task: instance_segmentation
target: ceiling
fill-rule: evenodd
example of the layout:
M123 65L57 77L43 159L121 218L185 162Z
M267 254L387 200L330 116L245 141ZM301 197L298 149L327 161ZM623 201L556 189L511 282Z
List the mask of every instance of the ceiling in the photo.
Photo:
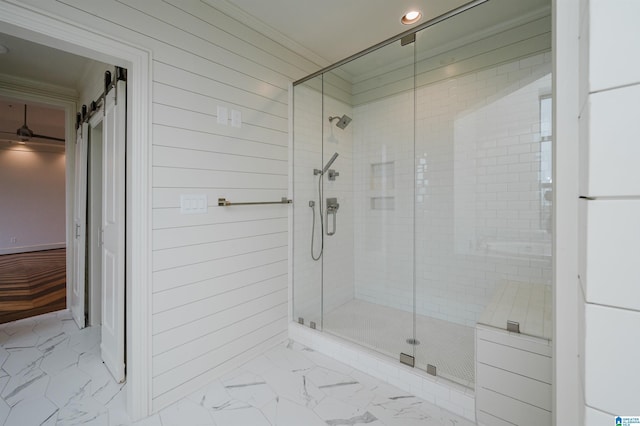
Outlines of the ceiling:
M425 15L420 23L437 16L463 4L469 0L271 0L204 0L205 2L257 30L274 38L297 51L321 66L329 65L410 28L400 23L401 16L410 9L418 8ZM77 83L92 60L53 48L11 36L0 32L0 44L8 48L8 52L0 56L0 74L10 75L77 90ZM524 0L511 0L520 4ZM525 0L528 2L538 2L541 0Z
M4 46L9 50L0 56L0 74L3 74L46 83L70 89L76 89L78 81L82 78L85 70L93 61L87 58L11 36L0 32L0 45Z
M202 0L205 2L262 33L291 48L321 66L332 64L469 2L468 0L248 0ZM0 45L8 47L8 52L0 56L0 73L38 81L76 90L85 70L95 61L56 49L0 33ZM491 0L485 5L479 6L485 11L475 14L472 22L456 25L437 25L429 37L434 44L453 39L470 26L477 29L486 28L509 19L549 6L552 0ZM411 26L403 25L400 21L402 15L410 9L419 9L423 14L422 20Z
M400 19L408 10L417 9L422 12L424 18L414 26L440 15L469 1L465 0L297 0L225 0L238 8L264 23L273 29L324 59L327 65L338 61L407 30L412 27L401 23ZM208 2L219 7L219 0Z
M280 34L312 52L324 61L324 65L332 64L411 28L399 21L408 10L416 9L421 10L424 18L414 26L440 15L469 1L466 0L294 0L225 0L263 23ZM217 7L222 3L218 0L208 2Z
M204 1L243 22L255 27L261 25L271 32L278 34L286 40L314 54L319 65L330 65L454 9L470 2L469 0L274 0L204 0ZM476 14L472 22L466 22L462 25L438 25L438 37L442 40L450 40L464 32L491 27L507 20L550 6L552 0L491 0L485 5L479 6L485 10ZM410 9L419 9L423 15L422 20L411 26L403 25L399 20Z
M270 0L202 0L214 7L317 63L319 67L330 65L411 28L400 23L400 18L408 10L417 8L424 14L423 19L413 26L418 25L468 2L467 0ZM0 33L0 45L7 47L8 51L0 56L0 74L41 82L77 91L86 69L96 61L56 49ZM549 6L551 0L490 0L487 4L474 9L474 13L465 13L444 25L437 25L431 28L422 46L442 46L451 40ZM37 133L48 134L40 128L48 128L47 115L38 113L38 106L34 104L29 117L29 127ZM1 117L0 130L14 132L22 123L22 111L17 118L6 119ZM361 59L359 68L374 69L377 65L375 55ZM0 102L2 117L10 111L9 102ZM14 101L14 112L22 109ZM346 66L345 71L353 72Z

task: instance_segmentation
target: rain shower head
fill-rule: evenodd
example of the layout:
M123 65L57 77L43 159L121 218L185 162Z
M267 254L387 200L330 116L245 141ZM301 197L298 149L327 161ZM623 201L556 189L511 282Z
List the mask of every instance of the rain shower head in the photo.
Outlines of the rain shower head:
M336 124L336 126L342 129L345 129L349 124L352 120L350 117L345 114L341 117L337 116L331 117L329 117L329 121L333 123L333 120L337 119L339 120Z

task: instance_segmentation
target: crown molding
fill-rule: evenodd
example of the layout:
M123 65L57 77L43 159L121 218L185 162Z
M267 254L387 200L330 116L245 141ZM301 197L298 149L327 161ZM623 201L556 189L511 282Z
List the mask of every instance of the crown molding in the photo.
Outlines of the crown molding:
M317 64L321 67L329 66L331 62L283 34L279 31L235 5L228 0L202 0L202 2L241 23L262 34L266 37L283 46L303 57Z

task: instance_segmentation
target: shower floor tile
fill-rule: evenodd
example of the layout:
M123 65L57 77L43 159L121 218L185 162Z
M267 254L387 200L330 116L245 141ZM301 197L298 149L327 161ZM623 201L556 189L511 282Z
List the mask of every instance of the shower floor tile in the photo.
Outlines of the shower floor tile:
M437 375L470 388L474 388L475 376L474 360L475 348L474 329L475 328L416 314L415 337L419 343L413 346L407 340L413 338L413 313L381 305L355 299L325 314L323 320L323 330L327 332L377 351L396 359L401 352L415 356L416 367L425 370L428 364L435 365L437 369Z

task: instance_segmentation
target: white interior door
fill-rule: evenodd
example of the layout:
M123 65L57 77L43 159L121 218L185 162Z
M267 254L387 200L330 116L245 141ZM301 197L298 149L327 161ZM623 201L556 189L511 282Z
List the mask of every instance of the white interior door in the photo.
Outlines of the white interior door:
M73 268L70 308L73 317L79 327L84 329L85 325L85 288L86 254L86 216L87 206L86 202L87 192L87 144L88 128L87 124L82 124L77 130L75 150L74 206Z
M102 322L102 195L102 156L103 152L102 135L102 126L103 114L101 110L92 116L89 122L88 164L87 235L87 275L86 296L88 313L86 317L88 326L100 326Z
M124 296L125 266L125 158L126 136L126 82L118 81L115 87L107 93L105 101L105 113L103 121L103 143L102 224L103 239L102 250L102 330L101 353L104 362L118 383L125 380L125 326L124 322L125 302Z

